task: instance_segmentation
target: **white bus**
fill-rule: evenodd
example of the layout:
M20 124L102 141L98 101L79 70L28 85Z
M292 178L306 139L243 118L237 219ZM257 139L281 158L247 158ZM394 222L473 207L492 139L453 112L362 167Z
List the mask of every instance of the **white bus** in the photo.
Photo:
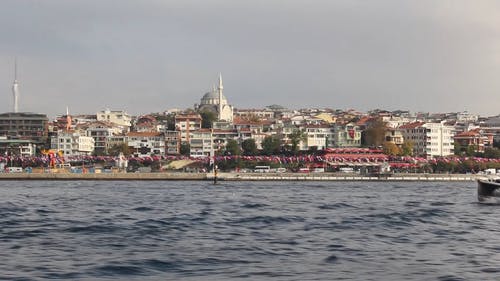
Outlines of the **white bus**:
M269 173L271 171L270 166L255 166L254 171L254 172L259 173Z

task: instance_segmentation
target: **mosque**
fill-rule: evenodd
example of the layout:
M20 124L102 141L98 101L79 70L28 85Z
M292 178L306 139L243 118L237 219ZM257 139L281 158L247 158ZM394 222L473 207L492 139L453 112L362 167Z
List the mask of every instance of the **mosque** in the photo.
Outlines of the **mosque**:
M218 121L233 122L233 106L229 105L226 98L223 94L223 89L222 76L223 75L219 74L218 88L213 87L212 91L208 92L202 97L199 105L195 104L194 108L199 112L205 111L209 111L214 112L217 116Z

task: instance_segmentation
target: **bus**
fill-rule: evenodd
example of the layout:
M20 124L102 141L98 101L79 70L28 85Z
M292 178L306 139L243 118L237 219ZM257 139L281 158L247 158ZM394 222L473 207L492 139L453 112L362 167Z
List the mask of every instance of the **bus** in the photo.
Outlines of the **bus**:
M271 171L270 166L255 166L254 171L254 172L259 173L269 173Z

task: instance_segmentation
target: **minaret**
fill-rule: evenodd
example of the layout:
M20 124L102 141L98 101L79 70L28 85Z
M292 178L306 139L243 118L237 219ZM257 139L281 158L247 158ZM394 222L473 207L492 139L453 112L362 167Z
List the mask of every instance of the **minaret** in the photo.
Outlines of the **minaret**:
M72 120L70 115L69 114L69 109L67 106L66 110L67 108L66 117L66 131L70 131L72 123Z
M219 84L218 88L219 100L219 115L218 117L219 121L222 120L222 105L223 89L222 76L220 72L219 74Z
M14 80L12 88L13 98L13 109L14 113L17 113L18 111L19 90L19 86L17 78L17 58L15 61L15 73Z

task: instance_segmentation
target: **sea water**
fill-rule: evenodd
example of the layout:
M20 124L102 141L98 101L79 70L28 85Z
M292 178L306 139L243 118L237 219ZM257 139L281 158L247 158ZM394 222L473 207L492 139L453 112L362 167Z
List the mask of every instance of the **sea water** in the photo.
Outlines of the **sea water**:
M499 206L477 204L474 182L223 182L215 185L209 182L172 181L1 181L0 186L0 280L38 280L57 279L80 280L360 280L500 280L500 225Z

